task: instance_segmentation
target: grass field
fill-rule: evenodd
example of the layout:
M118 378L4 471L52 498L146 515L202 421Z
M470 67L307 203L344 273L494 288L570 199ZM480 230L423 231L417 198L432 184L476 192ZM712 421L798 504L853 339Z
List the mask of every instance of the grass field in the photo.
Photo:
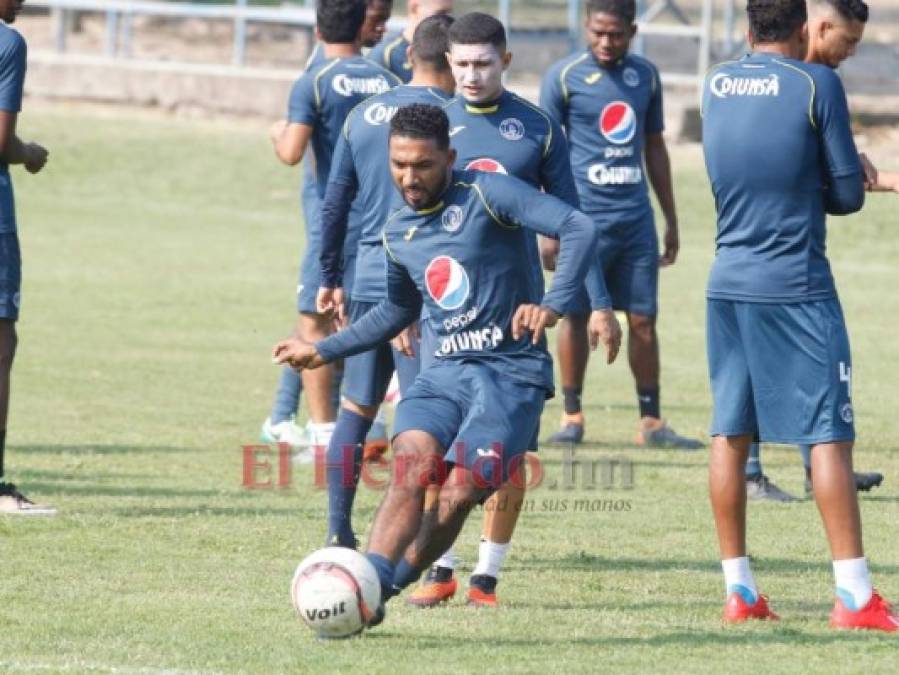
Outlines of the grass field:
M458 601L447 608L420 612L393 601L386 624L360 640L318 643L292 612L287 588L296 562L323 542L325 494L314 488L310 469L296 471L291 489L243 490L241 446L255 442L279 373L269 363L269 347L290 328L301 235L297 204L299 175L274 163L262 124L170 120L129 112L56 108L25 114L19 132L47 143L53 155L45 173L35 178L15 170L25 281L9 438L8 475L30 495L60 508L57 519L0 519L0 672L559 672L896 672L897 641L885 636L832 633L825 625L832 598L830 566L815 507L811 502L750 505L750 545L761 587L785 619L780 623L724 629L719 622L723 591L705 485L705 454L638 450L631 444L636 419L634 390L624 361L610 368L592 363L587 396L590 447L579 452L580 459L623 458L634 465L634 487L564 491L547 486L561 475L559 450L542 449L548 482L532 491L500 588L500 611L469 611ZM876 585L889 597L899 599L899 465L893 425L899 391L896 198L872 196L863 216L833 222L830 249L852 335L860 467L884 471L886 485L861 501ZM697 148L676 147L673 152L683 234L682 260L662 275L663 409L679 432L704 436L710 413L704 350L704 281L713 250L713 208ZM794 493L802 493L802 471L795 450L770 447L764 451L768 474ZM481 518L473 517L459 540L465 579L474 561ZM357 529L365 533L380 493L365 489L358 500ZM575 511L575 499L604 500L627 507ZM553 399L545 409L544 432L554 429L561 403Z

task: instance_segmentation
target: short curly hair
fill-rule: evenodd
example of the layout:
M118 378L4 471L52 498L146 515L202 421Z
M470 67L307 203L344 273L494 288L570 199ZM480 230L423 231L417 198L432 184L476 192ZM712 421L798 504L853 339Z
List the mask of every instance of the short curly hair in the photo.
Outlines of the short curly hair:
M324 43L339 44L353 43L356 39L365 20L366 11L366 2L362 0L318 0L316 7L316 27Z
M755 42L760 43L775 43L787 40L808 18L805 0L747 0L747 11L749 22L749 30Z
M628 24L633 24L636 19L636 4L635 0L587 0L586 7L586 12L588 16L596 13L603 13L613 15Z
M449 149L449 122L447 116L443 110L437 106L425 104L412 104L407 106L400 107L392 119L390 125L390 137L399 136L425 140L434 140L441 150Z

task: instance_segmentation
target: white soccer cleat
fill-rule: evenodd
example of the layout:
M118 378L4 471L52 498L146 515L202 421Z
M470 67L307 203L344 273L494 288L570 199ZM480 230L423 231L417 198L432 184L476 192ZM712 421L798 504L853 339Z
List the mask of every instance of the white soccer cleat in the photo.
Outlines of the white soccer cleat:
M276 424L271 424L271 419L267 418L263 424L260 436L263 442L273 444L287 444L293 451L292 462L298 464L308 464L314 462L314 452L310 449L311 437L307 430L297 425L293 418Z
M0 514L9 515L34 516L54 516L58 513L55 508L43 505L36 504L19 492L15 485L8 483L0 483Z

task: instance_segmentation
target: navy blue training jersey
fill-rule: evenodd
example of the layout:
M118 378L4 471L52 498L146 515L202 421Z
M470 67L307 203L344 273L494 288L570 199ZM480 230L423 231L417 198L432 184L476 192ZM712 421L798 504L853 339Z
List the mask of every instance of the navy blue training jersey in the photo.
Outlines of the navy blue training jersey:
M311 141L315 162L316 187L319 197L323 197L331 164L332 155L346 117L357 104L370 96L386 91L398 83L397 77L362 56L353 56L326 60L312 67L297 80L292 89L289 103L288 122L313 126Z
M451 145L457 152L456 167L461 170L475 170L512 175L574 206L578 207L578 195L572 174L567 142L560 126L539 108L509 91L504 91L498 100L488 105L476 105L469 103L461 96L455 96L445 109L450 123ZM536 285L542 290L543 277L536 237L533 233L528 233L529 258Z
M388 298L347 329L317 344L318 352L327 360L362 351L391 336L419 317L423 304L426 310L422 321L427 321L436 346L435 363L481 361L496 369L498 376L544 388L550 396L553 390L552 362L543 339L536 346L527 334L517 341L511 336L511 320L518 305L542 301L529 270L523 263L528 251L524 228L561 238L561 251L552 284L541 303L560 313L582 288L598 237L598 228L589 218L561 200L543 193L513 177L474 171L455 171L449 188L435 207L417 211L406 205L393 214L384 229L384 243L388 256Z
M341 245L340 238L332 241L327 230L333 227L340 228L345 232L348 200L358 194L352 205L361 217L359 246L355 266L354 283L350 293L354 300L376 302L386 297L385 258L382 242L382 228L390 213L390 206L400 200L393 182L387 157L390 121L400 107L418 102L442 107L448 100L447 94L437 88L401 85L391 90L368 99L354 109L347 118L335 151L329 182L343 186L336 203L331 203L333 192L329 187L323 211L323 263L322 278L325 286L338 286Z
M25 41L19 33L0 22L0 110L15 114L21 110L26 64L27 50ZM0 160L0 233L15 232L17 227L12 182L7 163Z
M704 154L718 213L715 259L708 284L708 298L760 302L798 302L834 298L835 288L825 249L826 193L833 181L856 174L861 182L862 170L850 129L848 108L843 87L835 72L826 66L809 64L769 54L754 54L713 68L705 78L702 97Z
M316 208L312 204L317 204L318 196L316 189L314 163L311 153L307 153L303 161L303 179L302 196L305 206ZM317 66L326 60L324 47L321 42L317 42L314 47L305 64L305 70L307 71Z
M554 64L543 78L540 96L541 107L566 130L571 151L571 164L583 211L590 214L604 212L635 212L647 209L650 204L644 166L644 148L646 135L662 132L664 128L662 90L657 69L652 63L639 56L627 55L611 68L602 67L589 49Z
M368 57L397 76L404 83L408 83L412 77L412 67L407 57L407 51L409 44L402 32L387 35L369 51Z

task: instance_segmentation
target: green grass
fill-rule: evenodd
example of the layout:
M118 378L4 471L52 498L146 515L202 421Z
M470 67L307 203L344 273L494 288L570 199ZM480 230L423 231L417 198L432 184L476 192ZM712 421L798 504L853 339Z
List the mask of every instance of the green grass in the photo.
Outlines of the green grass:
M325 494L313 487L310 470L297 470L291 490L243 490L240 446L254 442L279 375L268 359L270 346L292 326L295 277L302 239L297 204L299 176L275 163L261 125L173 121L117 111L113 115L58 109L24 115L19 131L46 143L53 153L45 174L34 177L15 169L25 280L9 437L8 474L30 495L60 507L57 519L0 519L0 671L100 672L207 671L230 672L663 672L895 672L896 641L882 636L832 633L825 625L832 594L826 546L813 503L750 505L750 544L761 586L785 618L780 624L724 629L718 624L723 592L705 483L705 455L634 449L635 395L626 363L591 365L587 401L589 448L579 452L583 458L622 457L635 463L634 488L564 492L543 486L532 491L533 509L523 515L500 589L502 610L474 612L457 603L438 611L414 611L394 601L385 625L359 641L317 642L291 610L287 587L295 564L323 541ZM899 599L899 469L892 415L899 409L896 273L895 198L872 196L863 216L832 221L830 249L853 339L860 467L884 471L886 485L862 501L868 549L878 587ZM710 414L704 350L704 282L713 249L713 207L696 148L673 148L684 241L681 260L662 275L663 410L680 432L703 436ZM765 449L767 473L792 492L802 492L800 460L793 449ZM459 539L463 579L475 560L480 517L474 516ZM575 498L627 500L628 511L574 512ZM357 529L365 533L380 493L365 489L358 500ZM541 450L549 479L560 477L559 451ZM554 399L545 409L544 432L554 429L561 405Z

